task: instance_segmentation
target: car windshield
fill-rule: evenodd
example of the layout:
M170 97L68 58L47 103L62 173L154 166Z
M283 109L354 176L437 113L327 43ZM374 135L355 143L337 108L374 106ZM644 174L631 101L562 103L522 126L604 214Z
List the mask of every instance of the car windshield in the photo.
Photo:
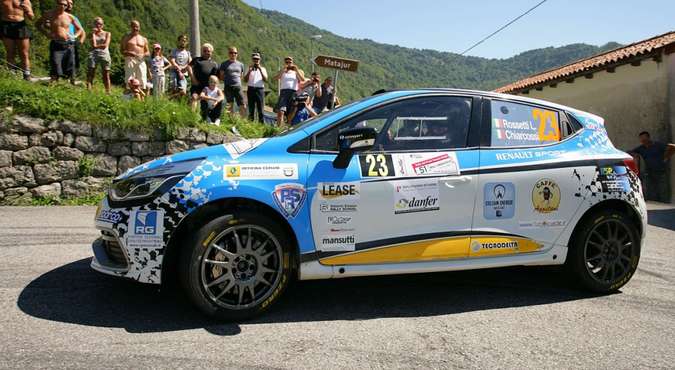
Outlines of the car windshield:
M376 96L370 96L354 101L345 105L343 105L336 109L316 116L309 119L299 124L289 127L283 131L275 136L283 136L309 127L319 122L324 119L329 118L334 115L338 114L347 109L359 103L366 101L375 97Z

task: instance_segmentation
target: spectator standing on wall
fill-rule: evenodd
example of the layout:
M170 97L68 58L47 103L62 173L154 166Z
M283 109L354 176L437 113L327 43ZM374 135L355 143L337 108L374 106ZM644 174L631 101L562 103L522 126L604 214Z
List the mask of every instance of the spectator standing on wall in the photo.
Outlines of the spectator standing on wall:
M76 72L80 70L81 65L80 52L80 45L85 43L86 39L86 33L78 17L73 14L73 9L74 5L73 0L67 0L66 12L72 15L75 22L69 26L69 34L71 39L74 43L75 71L71 77L71 83L74 84L75 82L75 78ZM79 34L75 28L75 24L80 26L81 31Z
M268 79L268 75L266 69L260 64L261 60L261 57L259 53L252 53L252 64L248 69L244 77L247 82L247 98L249 114L249 120L253 121L255 119L254 115L257 110L258 121L262 123L264 122L264 112L263 114L265 93L264 92L264 84Z
M73 16L65 11L68 5L67 0L58 0L57 7L44 13L36 23L36 28L50 39L49 53L50 65L50 76L52 81L55 81L62 77L67 78L72 80L75 70L75 59L74 42L71 38L70 33L70 26L73 25L76 29L76 36L83 31L80 25L76 23Z
M188 39L187 35L180 35L178 38L177 48L172 51L169 59L172 67L171 79L172 95L177 96L183 96L187 95L187 89L188 67L192 60L191 54L188 48Z
M321 85L321 96L317 96L314 100L313 109L318 115L326 109L332 109L334 92L334 89L332 85L332 77L327 77Z
M130 23L130 32L122 38L120 47L125 61L124 69L125 73L125 81L132 77L140 81L142 90L147 89L147 67L145 58L149 56L149 47L147 39L140 34L140 22L133 19Z
M219 72L219 77L224 83L224 91L227 103L229 104L229 110L230 114L234 114L234 102L236 102L240 112L241 117L246 117L246 107L243 95L241 82L245 69L244 64L237 60L238 55L238 51L236 47L232 46L228 48L228 53L229 59L225 61L220 65Z
M24 80L30 80L31 73L30 70L30 43L32 35L26 23L25 18L34 19L34 14L30 0L17 1L13 0L0 0L0 37L5 48L6 61L10 69L16 69L15 62L16 55L18 50Z
M102 78L106 93L110 93L110 85L111 87L110 77L111 55L110 57L109 47L111 39L111 33L103 30L104 22L101 17L96 17L94 20L94 28L90 38L91 44L91 50L89 54L88 65L87 84L87 88L91 89L97 66L100 65L102 73Z
M171 66L169 60L164 57L162 51L162 46L158 43L153 44L153 53L150 62L150 71L153 87L153 96L157 98L161 97L164 94L166 85L165 71Z
M278 101L276 106L277 116L277 124L280 126L284 125L284 115L291 111L294 98L300 85L304 80L304 78L294 63L292 57L288 56L284 59L285 65L273 78L276 80L280 80L280 89Z
M320 82L320 74L317 72L312 72L311 78L307 80L301 84L301 93L305 94L309 97L306 104L307 110L311 118L318 114L313 110L314 100L322 97L322 90Z
M209 43L205 43L202 45L201 52L202 56L192 59L188 71L192 84L190 89L192 110L196 112L200 101L201 101L200 95L202 92L209 84L210 76L218 76L218 65L212 58L214 47Z
M670 189L668 176L668 165L670 157L675 153L675 144L667 144L657 141L652 141L650 135L646 130L639 134L640 145L629 152L632 156L640 155L644 161L646 166L645 176L646 190L645 198L648 200L654 200L665 203L670 202Z
M220 119L222 112L222 103L225 97L222 90L218 86L219 79L215 76L210 76L208 80L208 84L202 91L200 95L201 105L201 110L202 118L209 123L212 123L219 126L220 124Z

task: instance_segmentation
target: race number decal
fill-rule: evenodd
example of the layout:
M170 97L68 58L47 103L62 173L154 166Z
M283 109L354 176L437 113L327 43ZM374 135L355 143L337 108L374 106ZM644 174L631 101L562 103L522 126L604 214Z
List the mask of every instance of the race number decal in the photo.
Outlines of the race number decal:
M532 109L532 115L534 120L539 123L538 126L539 127L538 131L539 141L542 143L555 142L560 141L560 131L556 115L556 112L546 110Z
M382 154L367 154L359 157L362 177L381 177L394 176L394 168L392 159L390 155Z

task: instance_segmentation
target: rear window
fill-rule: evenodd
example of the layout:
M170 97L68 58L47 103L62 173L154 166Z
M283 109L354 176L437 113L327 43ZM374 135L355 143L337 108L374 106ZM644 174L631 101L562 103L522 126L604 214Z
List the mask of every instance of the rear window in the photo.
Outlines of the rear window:
M560 118L559 112L529 105L493 100L491 104L491 147L529 146L551 144L561 141Z

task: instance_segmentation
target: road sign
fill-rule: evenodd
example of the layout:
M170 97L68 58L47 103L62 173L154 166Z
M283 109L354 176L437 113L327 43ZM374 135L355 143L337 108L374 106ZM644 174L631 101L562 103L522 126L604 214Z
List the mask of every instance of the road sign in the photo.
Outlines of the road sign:
M352 72L356 72L358 68L359 61L357 60L347 59L338 57L319 55L314 60L315 63L320 66L323 67Z

